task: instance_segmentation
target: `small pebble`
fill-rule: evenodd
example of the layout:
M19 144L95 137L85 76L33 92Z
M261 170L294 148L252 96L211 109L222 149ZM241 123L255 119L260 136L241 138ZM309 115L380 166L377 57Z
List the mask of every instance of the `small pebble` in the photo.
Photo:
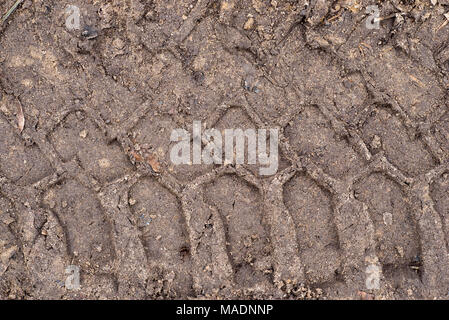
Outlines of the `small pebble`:
M249 30L253 28L254 22L254 18L252 17L250 17L246 22L244 25L244 29L247 30Z
M391 213L389 212L385 212L383 215L383 220L385 224L385 225L390 226L391 226L393 222L393 218Z
M88 134L88 131L86 130L82 130L79 135L81 138L86 138Z
M90 26L86 26L83 28L82 35L82 36L89 40L94 39L98 36L98 32L92 27Z
M380 147L381 145L381 140L379 136L376 135L375 134L371 143L372 148L376 149Z
M117 49L123 49L125 45L125 44L122 39L118 38L117 38L113 40L112 45Z

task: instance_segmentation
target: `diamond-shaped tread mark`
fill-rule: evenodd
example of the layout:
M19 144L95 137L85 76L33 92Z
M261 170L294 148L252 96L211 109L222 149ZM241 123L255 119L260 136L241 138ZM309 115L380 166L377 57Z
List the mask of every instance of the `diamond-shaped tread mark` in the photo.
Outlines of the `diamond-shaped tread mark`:
M363 77L358 73L344 74L344 70L327 54L321 52L308 49L305 44L295 39L294 43L289 43L283 50L282 54L278 57L271 76L282 86L294 86L295 90L299 97L287 97L280 99L281 105L286 98L290 98L291 101L287 101L289 108L299 103L306 103L320 105L334 105L336 111L342 119L349 123L353 123L364 109L364 103L368 98L368 94ZM295 30L295 37L302 37L296 32L300 32Z
M41 28L36 29L25 27L31 21L27 19L22 20L23 31L19 33L10 28L4 35L6 39L2 37L2 56L4 53L4 62L1 67L2 75L2 86L19 97L29 118L34 117L33 122L38 122L40 128L47 128L51 126L55 115L63 108L73 108L73 100L82 99L88 94L88 75L83 71L79 71L72 60L68 58L67 52L58 45L70 43L70 39L64 38L69 34L65 33L62 37L66 42L60 40L62 28L58 23L54 23L59 17L54 20L46 14L47 19L40 19ZM55 4L50 14L64 11L63 5ZM40 41L27 42L23 40L32 38L39 37Z
M168 280L160 290L163 290L159 292L157 287L152 288L153 292L149 293L155 295L176 293L176 297L183 297L191 294L192 283L191 270L192 266L190 250L189 238L186 226L181 210L181 205L179 201L176 197L154 180L150 178L145 178L137 182L130 190L129 199L133 216L132 218L140 231L142 240L150 266L151 277L158 279Z
M151 158L156 159L160 163L161 171L167 171L181 181L188 182L212 169L212 165L198 164L174 164L171 158L171 154L172 148L178 143L170 141L172 131L176 129L185 129L192 140L192 131L179 126L174 122L170 116L164 115L160 115L147 114L132 130L133 141L145 159ZM192 161L192 142L190 139L190 161Z
M93 121L85 117L84 113L78 112L77 113L68 115L64 121L51 134L49 138L51 142L64 161L70 161L73 157L77 157L80 161L83 168L96 179L103 183L117 178L132 170L131 164L117 143L108 144L105 137Z
M136 93L131 93L128 89L112 79L111 77L99 73L90 79L92 83L88 86L91 91L90 99L88 102L90 108L96 110L103 120L118 126L131 116L134 111L139 105L143 104L144 100Z
M261 196L258 191L248 184L237 177L232 175L227 175L220 178L208 185L204 187L205 198L212 205L216 207L221 216L225 228L227 247L234 270L234 279L237 284L243 287L252 287L258 285L269 285L270 282L267 274L271 272L271 265L269 231L263 211Z
M244 88L248 91L247 96L248 101L258 115L266 120L274 123L286 113L293 106L298 105L298 98L293 90L289 88L281 88L275 85L268 80L261 74L249 75L249 74L244 77L243 84Z
M205 82L205 74L201 66L193 70L187 69L182 62L167 54L161 54L156 57L163 65L163 76L159 86L154 97L154 102L155 109L161 110L165 113L173 114L182 125L187 124L191 125L194 120L199 121L205 121L219 107L222 98L227 91L222 91L214 85L212 90ZM225 89L229 89L228 85Z
M0 118L0 171L10 180L19 185L28 185L36 182L44 178L52 173L52 169L49 162L44 155L36 145L28 146L28 147L24 145L24 141L13 131L15 131L7 122Z
M378 89L387 93L393 99L395 99L405 112L410 116L415 119L427 118L436 109L441 108L444 101L445 92L440 86L438 81L434 75L422 68L418 67L408 59L402 56L394 50L384 50L381 56L373 56L371 60L367 62L367 70L373 78Z
M222 136L222 157L223 163L225 158L225 150L226 146L225 139L225 130L233 130L240 129L244 131L248 129L254 129L257 135L257 127L242 108L229 108L226 112L217 122L214 126L214 128L220 131ZM258 168L257 164L248 165L248 140L245 136L244 157L244 165L256 175L258 174ZM234 139L234 151L236 151L236 139ZM235 158L233 162L235 164Z
M383 149L387 158L391 163L407 174L413 176L426 172L435 165L434 161L429 153L425 148L423 142L418 139L410 137L399 118L393 115L385 109L379 108L372 113L365 123L362 129L362 138L374 155Z
M103 55L103 64L108 74L128 88L133 92L138 92L144 94L157 89L161 81L164 77L164 69L166 66L157 56L153 58L146 50L141 48L129 47L124 39L119 36L114 39L110 39L104 43L104 47L102 51Z
M307 107L303 112L295 117L285 129L285 134L288 139L293 150L300 155L306 155L312 158L327 173L337 177L343 177L350 173L355 171L361 164L361 159L345 140L338 138L335 132L331 128L331 124L318 109L317 107Z
M143 44L151 51L157 50L164 46L165 42L182 27L185 20L181 17L185 16L188 17L194 7L196 1L192 0L185 0L181 1L175 0L168 0L170 1L158 2L153 2L145 4L141 3L133 4L132 12L133 18L141 28L131 31L136 32L142 31L139 35Z
M304 264L306 277L308 281L315 284L334 281L337 270L340 268L340 252L337 231L333 221L332 205L330 195L309 178L302 174L298 174L284 185L284 201L294 221L296 228L297 238L301 259Z

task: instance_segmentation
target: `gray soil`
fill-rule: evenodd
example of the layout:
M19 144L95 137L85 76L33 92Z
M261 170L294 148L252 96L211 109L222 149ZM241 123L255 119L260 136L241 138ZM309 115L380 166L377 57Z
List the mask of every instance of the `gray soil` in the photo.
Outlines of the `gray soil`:
M192 298L376 299L446 299L449 294L449 25L444 14L449 12L449 0L394 0L386 1L364 0L114 0L110 1L64 0L25 0L0 29L0 299L169 299ZM203 121L208 128L280 128L280 158L278 174L260 177L256 166L185 165L175 166L169 160L171 129L180 128L191 130L193 120ZM67 4L81 9L81 30L68 31L65 24ZM81 267L81 289L72 291L64 285L69 264ZM378 4L382 19L379 30L366 28L366 6ZM373 276L379 279L379 289L368 289L367 282ZM16 0L1 2L0 13L5 13ZM22 110L26 124L21 129Z

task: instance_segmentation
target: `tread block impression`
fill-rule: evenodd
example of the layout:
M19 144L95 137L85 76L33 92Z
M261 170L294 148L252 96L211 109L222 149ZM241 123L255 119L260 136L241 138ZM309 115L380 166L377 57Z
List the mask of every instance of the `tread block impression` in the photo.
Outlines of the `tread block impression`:
M419 269L421 265L421 250L417 223L407 201L407 197L398 184L384 175L379 173L374 173L368 177L357 182L354 188L354 194L356 198L366 204L375 228L376 251L380 262L384 270L383 274L392 283L396 283L397 289L401 288L406 289L408 279L419 279Z
M12 210L10 202L7 199L0 196L0 299L19 299L25 297L25 292L28 288L29 282L24 263L24 258L20 241L15 234L13 230L17 227Z
M140 231L140 237L145 249L153 282L149 286L150 296L158 296L185 297L192 293L192 278L190 272L192 267L189 238L184 218L182 214L180 201L166 189L153 179L145 178L136 183L131 189L129 195L129 200L133 214L132 219Z
M91 190L83 186L75 180L67 180L62 183L57 185L48 191L44 196L43 203L48 209L53 211L56 215L65 232L67 245L67 250L70 256L80 263L81 269L88 269L93 268L96 270L111 271L111 262L114 256L114 250L111 238L111 225L106 217L99 201Z
M313 284L317 284L334 281L340 267L340 251L337 232L333 219L332 205L331 201L330 194L319 187L314 181L302 174L298 174L284 185L284 201L293 219L295 224L301 259L304 264L306 278Z
M234 281L239 285L245 288L249 288L262 285L266 286L271 284L269 275L272 271L271 259L270 255L271 249L269 232L263 211L261 195L255 188L233 175L226 175L204 187L205 197L209 203L217 209L222 218L226 236L226 245L234 270Z

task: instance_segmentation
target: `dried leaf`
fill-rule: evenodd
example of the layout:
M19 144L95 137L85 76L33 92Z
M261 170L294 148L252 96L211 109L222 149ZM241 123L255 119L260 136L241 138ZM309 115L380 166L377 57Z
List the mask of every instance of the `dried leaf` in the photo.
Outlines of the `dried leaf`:
M133 151L131 151L131 153L137 162L142 162L143 160L142 156L141 156L135 152Z
M160 172L161 168L160 164L157 159L155 155L149 155L147 159L147 163L151 166L154 172Z
M17 0L14 4L1 19L1 24L4 24L5 22L9 17L17 8L24 0Z

